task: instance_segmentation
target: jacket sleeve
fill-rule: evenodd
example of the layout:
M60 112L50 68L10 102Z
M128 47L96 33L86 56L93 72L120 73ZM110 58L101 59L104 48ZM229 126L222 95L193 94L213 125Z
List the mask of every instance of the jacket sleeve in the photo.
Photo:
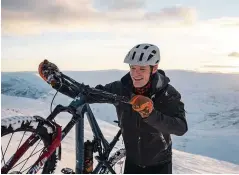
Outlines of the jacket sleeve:
M161 132L175 135L180 136L184 135L187 132L188 128L186 119L185 115L184 104L181 100L181 95L173 86L169 85L168 86L165 92L161 95L155 99L154 108L153 112L146 118L142 120L155 128Z

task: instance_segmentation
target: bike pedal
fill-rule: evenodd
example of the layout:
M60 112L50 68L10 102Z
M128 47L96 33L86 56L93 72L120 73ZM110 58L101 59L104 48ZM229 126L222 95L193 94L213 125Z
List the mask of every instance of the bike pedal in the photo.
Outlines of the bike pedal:
M60 171L64 174L75 174L75 172L70 168L64 168Z

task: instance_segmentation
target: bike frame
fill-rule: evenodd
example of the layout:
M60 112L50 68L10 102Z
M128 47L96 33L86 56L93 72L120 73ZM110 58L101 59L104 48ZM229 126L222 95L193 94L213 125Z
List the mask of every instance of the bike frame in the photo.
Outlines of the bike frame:
M39 170L56 149L60 149L61 142L64 138L75 125L76 133L76 164L75 173L79 174L83 174L84 162L84 115L86 114L92 130L94 136L93 140L96 148L95 152L97 152L100 154L95 159L99 162L95 168L92 173L97 173L103 168L107 168L111 173L116 174L110 165L107 159L108 159L110 153L119 139L121 132L120 128L118 132L112 141L109 143L104 137L89 105L89 104L85 102L85 96L81 94L80 99L79 97L75 98L69 106L65 107L61 105L57 105L51 114L47 117L46 122L56 129L56 135L55 135L51 145L46 148L43 153L38 159L31 167L27 173L33 174L38 172ZM1 172L6 174L22 156L32 145L36 143L40 139L34 134L32 134L8 161L4 167L2 167ZM70 121L62 131L60 126L52 121L60 112L68 112L74 115L73 116ZM101 145L103 145L103 150Z
M78 174L83 172L84 158L84 114L86 114L91 128L94 136L94 143L97 150L99 154L96 158L99 163L98 164L95 169L92 173L98 173L102 167L106 167L108 168L110 172L115 174L115 172L110 165L110 164L107 160L109 156L109 155L116 143L118 141L121 134L121 128L118 132L114 138L110 143L105 139L97 122L89 105L90 104L84 103L84 96L80 96L82 97L78 100L74 101L71 105L75 105L75 107L77 106L77 113L80 115L78 123L76 125L76 155L76 167L75 172ZM102 149L101 142L102 144L104 149L102 151Z

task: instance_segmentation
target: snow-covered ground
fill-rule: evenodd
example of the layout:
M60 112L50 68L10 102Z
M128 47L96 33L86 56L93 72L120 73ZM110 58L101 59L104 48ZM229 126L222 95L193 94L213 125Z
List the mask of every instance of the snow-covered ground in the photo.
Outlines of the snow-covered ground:
M229 173L239 173L239 165L206 157L204 156L187 153L173 149L173 173L184 173L188 174L195 173ZM18 115L25 116L40 115L46 117L49 113L49 103L39 100L31 99L20 97L14 97L2 95L2 105L1 116L4 117L16 116ZM62 160L58 164L57 169L55 173L60 173L61 168L68 167L74 169L75 167L75 131L73 128L62 143ZM107 140L111 140L118 130L118 127L110 124L107 122L97 119L100 127ZM69 121L70 115L65 113L57 117L57 122L64 126ZM85 119L85 140L92 138L92 134L89 125ZM120 148L123 146L120 140L116 146ZM2 138L2 145L7 142ZM96 115L99 113L95 112L93 113Z

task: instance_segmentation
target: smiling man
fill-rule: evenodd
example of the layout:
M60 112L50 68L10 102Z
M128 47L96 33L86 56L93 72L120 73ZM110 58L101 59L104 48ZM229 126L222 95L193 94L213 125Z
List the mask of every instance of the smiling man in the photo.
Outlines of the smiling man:
M137 174L141 173L146 174L168 174L172 173L172 141L170 135L173 134L179 136L183 135L188 131L187 122L185 116L184 104L181 100L181 95L173 86L169 84L169 79L165 74L163 70L158 70L158 65L160 61L160 52L157 46L150 44L139 44L131 49L125 58L124 62L130 65L130 72L123 76L120 81L115 81L104 86L102 85L97 85L96 88L120 95L129 97L131 105L123 103L115 104L117 115L119 120L126 151L126 160L124 173ZM39 72L42 78L47 81L48 76L46 72L51 69L58 69L54 64L45 61L40 64L39 68ZM72 89L69 89L66 84L59 89L60 84L55 81L53 88L58 89L62 93L73 98L80 92L72 92ZM90 99L89 96L88 103L101 103L100 99Z
M146 174L153 173L162 173L167 174L172 173L172 143L170 134L174 134L180 136L186 133L188 129L185 114L184 105L181 99L181 95L173 86L169 84L169 79L165 74L163 70L158 70L158 65L160 61L160 52L157 46L150 44L138 44L130 50L125 59L124 62L129 64L130 68L130 73L124 76L121 80L123 87L127 89L128 92L134 94L131 102L133 111L132 109L127 112L122 109L121 121L126 150L126 154L125 173L131 173L135 174L142 173Z

